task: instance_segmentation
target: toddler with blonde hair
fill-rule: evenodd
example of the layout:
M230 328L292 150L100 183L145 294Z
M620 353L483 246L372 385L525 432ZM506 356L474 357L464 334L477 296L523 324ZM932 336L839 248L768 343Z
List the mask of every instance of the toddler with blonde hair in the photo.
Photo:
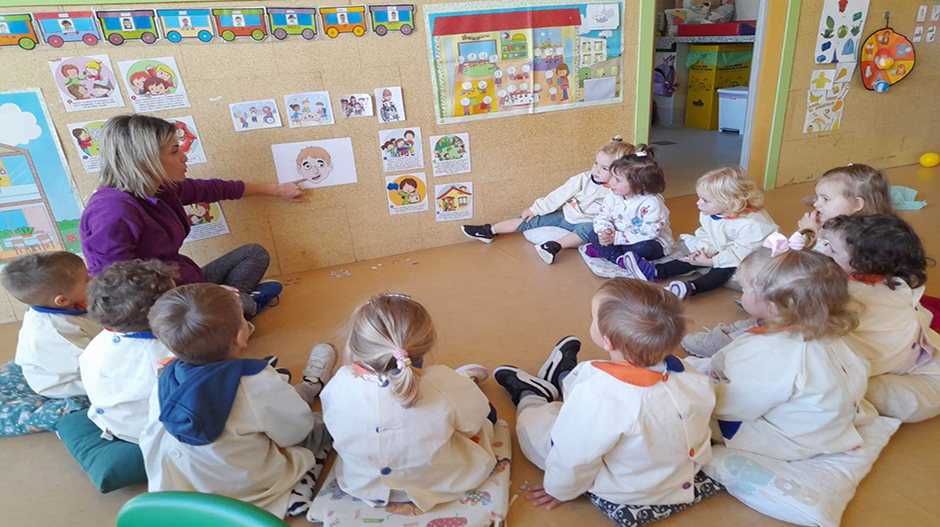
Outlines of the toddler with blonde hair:
M468 365L455 370L443 365L421 367L435 344L436 334L430 315L422 305L404 294L377 295L353 312L349 337L345 349L345 362L321 394L324 419L338 454L336 469L338 484L343 491L374 506L384 506L391 502L412 502L423 511L456 499L479 486L497 465L492 445L495 411L477 385L490 375L482 366Z
M631 271L636 278L647 280L661 280L690 273L700 269L708 269L707 273L697 278L684 281L673 281L665 287L681 299L720 287L732 277L744 258L757 249L768 235L779 229L767 212L763 210L763 194L741 167L726 167L705 173L697 182L696 189L698 196L697 205L700 211L700 226L693 235L680 236L690 254L686 257L655 265L637 254L629 252L624 255L621 266Z

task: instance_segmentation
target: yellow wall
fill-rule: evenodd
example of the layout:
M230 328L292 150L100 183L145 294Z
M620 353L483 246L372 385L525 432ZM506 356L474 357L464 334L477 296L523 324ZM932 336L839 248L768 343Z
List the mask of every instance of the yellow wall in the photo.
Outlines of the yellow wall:
M203 138L209 163L191 166L190 177L240 178L253 183L272 183L276 180L270 144L351 136L355 152L359 183L310 191L307 203L296 205L258 198L222 204L232 234L186 245L183 250L202 264L248 241L261 243L272 253L272 276L466 241L455 222L435 223L433 211L395 216L388 215L384 177L377 148L378 130L397 127L379 124L376 118L338 119L336 125L296 129L282 128L235 133L228 114L229 103L274 98L283 112L283 94L329 89L336 111L340 94L369 92L384 86L402 86L407 120L402 126L421 126L426 148L427 137L448 132L469 132L473 173L433 179L427 155L425 163L429 185L470 181L474 182L474 223L493 222L517 215L521 209L574 174L590 168L594 152L616 133L633 140L638 1L627 1L624 21L624 100L622 104L447 125L435 125L424 18L419 1L416 31L408 37L393 32L383 38L371 32L361 38L345 35L308 42L296 37L284 41L190 42L175 44L162 40L151 46L132 41L118 47L103 42L92 48L72 43L58 49L42 44L31 52L9 47L0 52L0 91L31 87L41 88L84 202L97 186L96 174L86 174L69 139L66 124L106 118L131 111L130 103L123 109L66 113L54 85L46 60L66 56L107 54L116 69L118 61L175 56L192 103L192 108L154 113L164 117L192 115ZM0 322L12 321L25 307L0 293ZM285 7L316 5L308 1L287 0L243 4ZM197 3L187 4L148 4L147 8L239 5ZM30 9L1 8L0 12L55 11L49 7ZM345 2L324 2L320 5L349 4Z
M923 152L940 150L940 41L914 44L917 61L914 72L884 93L877 93L864 89L857 70L846 102L841 129L837 131L811 134L802 133L806 104L806 95L812 70L817 68L813 60L816 37L823 0L802 0L792 79L790 87L779 167L776 182L778 186L815 179L827 169L849 163L866 163L878 168L885 168L915 163ZM891 28L912 39L917 9L922 4L933 6L936 2L906 0L871 0L861 44L872 32L884 27L884 11L891 12Z

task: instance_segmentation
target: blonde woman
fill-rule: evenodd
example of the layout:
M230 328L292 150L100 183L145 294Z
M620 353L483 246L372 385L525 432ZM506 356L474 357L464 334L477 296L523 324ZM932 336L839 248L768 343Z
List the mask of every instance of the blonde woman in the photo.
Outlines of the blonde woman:
M276 281L259 284L270 263L269 253L259 244L243 245L201 268L191 259L178 252L191 229L183 205L265 195L277 197L292 202L302 202L304 193L296 183L259 185L239 181L186 179L187 156L180 148L174 124L159 118L142 115L123 115L109 119L103 128L100 142L102 165L99 188L91 197L80 221L81 243L90 274L95 275L114 262L136 259L156 259L177 265L179 274L178 285L205 282L216 283L239 291L246 316L251 318L278 296L283 286Z

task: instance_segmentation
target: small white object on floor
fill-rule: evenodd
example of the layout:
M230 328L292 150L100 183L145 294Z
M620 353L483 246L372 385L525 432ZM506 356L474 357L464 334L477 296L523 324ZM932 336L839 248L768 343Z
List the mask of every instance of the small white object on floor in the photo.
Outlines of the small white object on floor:
M570 231L559 227L548 226L544 227L539 227L523 231L523 235L527 240L536 245L540 245L548 241L556 241L571 233Z

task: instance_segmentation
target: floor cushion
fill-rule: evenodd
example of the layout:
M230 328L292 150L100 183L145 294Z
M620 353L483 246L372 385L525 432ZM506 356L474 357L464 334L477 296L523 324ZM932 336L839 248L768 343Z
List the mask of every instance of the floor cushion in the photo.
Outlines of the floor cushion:
M41 396L31 389L24 378L21 367L12 362L0 366L0 436L12 436L53 430L60 419L67 414L88 408L91 404L87 398L82 396L58 399Z

